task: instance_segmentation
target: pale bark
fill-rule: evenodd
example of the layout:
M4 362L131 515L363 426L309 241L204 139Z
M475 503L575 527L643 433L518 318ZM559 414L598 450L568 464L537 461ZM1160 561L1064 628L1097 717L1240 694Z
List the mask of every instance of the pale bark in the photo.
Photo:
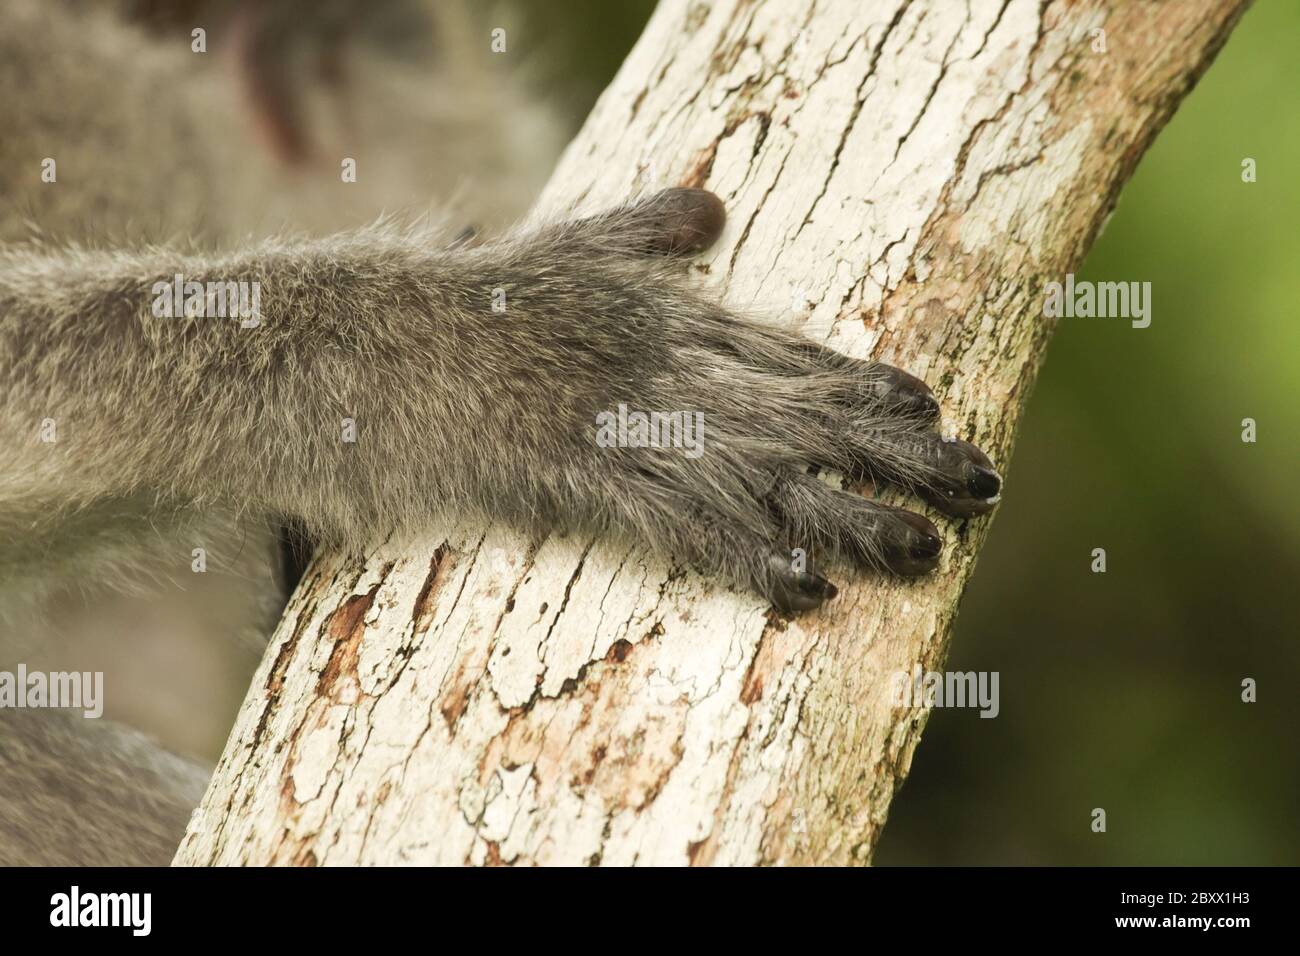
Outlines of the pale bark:
M297 592L249 692L215 777L178 853L178 863L839 863L869 860L892 796L907 771L927 713L893 707L888 676L900 670L941 668L956 605L990 522L937 520L949 545L939 572L917 583L837 573L842 595L815 614L783 620L748 593L737 593L621 541L570 537L531 542L503 527L448 526L357 560L325 555ZM946 431L982 445L1005 469L1015 425L1053 324L1042 316L1042 285L1078 265L1145 148L1224 41L1245 3L1228 0L1098 3L925 0L882 2L666 0L556 171L541 207L597 209L670 184L705 185L725 198L731 220L719 247L698 260L699 279L735 306L771 316L794 310L805 333L851 355L882 359L926 378L942 398Z

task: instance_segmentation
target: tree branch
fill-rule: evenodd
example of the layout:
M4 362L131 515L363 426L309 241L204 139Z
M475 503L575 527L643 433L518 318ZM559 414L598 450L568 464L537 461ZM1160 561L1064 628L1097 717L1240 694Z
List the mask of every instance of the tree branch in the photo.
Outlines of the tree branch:
M324 555L298 590L255 678L213 782L177 856L177 863L840 863L869 860L893 794L906 774L927 713L893 707L888 676L900 670L941 668L956 606L989 523L939 521L949 545L940 571L917 584L839 574L842 595L817 613L786 621L745 595L649 556L630 542L553 537L533 543L502 527L440 527L421 541L392 543L363 559ZM1173 0L1167 3L898 0L876 3L665 0L556 171L540 207L599 209L670 184L707 186L725 199L732 218L718 248L692 266L736 308L798 314L805 333L853 356L880 358L927 379L943 401L946 432L977 442L1005 466L1017 420L1053 326L1042 314L1042 285L1078 265L1145 149L1221 46L1246 4L1237 0Z

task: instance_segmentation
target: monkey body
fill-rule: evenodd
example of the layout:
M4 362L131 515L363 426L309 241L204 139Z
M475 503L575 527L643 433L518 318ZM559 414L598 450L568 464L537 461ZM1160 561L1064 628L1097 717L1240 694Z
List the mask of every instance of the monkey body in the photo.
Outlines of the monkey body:
M307 161L288 166L267 149L249 120L227 19L183 18L164 36L152 36L105 3L70 0L7 0L0 8L0 255L6 290L0 312L0 435L10 455L0 467L0 645L5 667L43 655L82 668L91 641L126 653L168 644L188 648L163 660L196 661L178 680L250 668L282 605L287 583L277 518L213 489L189 498L154 485L138 466L154 453L142 445L100 473L105 446L130 447L133 426L113 410L137 388L133 376L170 365L186 352L117 366L112 325L99 324L99 347L62 338L60 320L93 329L99 298L114 291L102 282L88 298L60 298L82 280L63 270L76 261L116 261L120 278L162 248L199 262L224 250L290 233L322 237L398 209L428 217L430 203L454 199L454 221L498 226L516 218L541 184L562 142L548 112L484 66L420 55L395 64L380 51L360 51L350 93L369 107ZM112 721L4 709L0 722L0 864L166 863L201 792L209 768L168 753ZM124 695L157 696L147 682L167 663L140 668L114 659L108 665L108 697L118 710L149 715L149 706L121 706ZM463 12L441 3L426 31L451 47L468 46ZM211 49L194 53L189 37L194 24L208 24ZM185 323L222 319L169 320L180 344ZM355 181L343 182L342 160L355 162ZM83 417L87 399L109 417ZM165 447L180 435L152 431ZM163 408L175 398L153 393ZM311 10L289 13L309 22Z
M372 103L360 128L340 132L337 154L306 166L285 167L257 140L240 95L232 51L222 48L214 28L212 51L193 53L187 28L172 31L164 43L101 6L66 0L15 0L1 11L0 66L7 95L0 103L0 238L8 276L31 275L31 291L82 281L58 267L112 248L120 268L153 245L185 253L188 264L260 236L317 235L372 221L387 210L428 211L428 203L456 194L459 220L498 225L518 217L561 145L542 108L522 102L515 89L482 67L446 77L421 59L412 64L360 63L351 95ZM229 609L233 593L247 592L244 615L218 614L206 630L265 635L281 601L277 547L268 517L215 492L190 500L162 495L125 468L110 490L71 464L103 442L128 441L129 423L87 419L58 392L64 383L94 382L100 409L111 408L134 373L97 375L111 358L113 329L103 327L105 351L65 338L62 324L34 318L39 342L16 324L11 297L6 302L10 378L4 382L0 433L16 454L0 474L0 624L34 642L78 605L93 617L96 593L132 592L148 603L159 589L215 590L207 606ZM444 15L434 26L444 45L468 45L464 21ZM58 382L39 385L19 366L39 348L43 368L60 367ZM68 321L78 325L84 301L45 299L39 308L78 310ZM194 549L202 548L206 578L193 572ZM174 416L173 438L193 428ZM360 172L344 182L344 160Z

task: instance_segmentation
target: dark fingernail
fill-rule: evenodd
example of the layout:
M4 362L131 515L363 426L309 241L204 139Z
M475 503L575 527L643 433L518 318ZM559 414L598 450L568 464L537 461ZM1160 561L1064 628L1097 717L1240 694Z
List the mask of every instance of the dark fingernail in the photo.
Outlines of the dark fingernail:
M931 420L938 417L940 410L939 403L933 394L927 390L923 392L911 390L899 390L894 393L895 403L901 408L926 420Z
M800 580L800 586L805 593L820 597L824 601L828 601L840 593L840 589L821 575L805 574Z
M796 571L791 568L789 559L776 552L769 559L769 565L774 575L769 598L778 609L785 613L795 613L813 609L838 595L838 587L814 571Z
M801 592L811 597L815 597L821 600L827 600L835 597L838 593L836 586L820 575L812 572L801 572L797 575L796 583Z
M898 519L908 526L913 533L914 546L921 549L932 548L935 555L941 550L942 542L937 529L932 522L923 516L914 512L899 510L897 514Z
M725 207L721 199L707 190L681 187L666 190L649 200L657 212L663 216L664 232L660 239L659 252L670 255L690 255L704 250L711 246L722 233L726 219Z
M938 417L940 409L939 403L931 390L922 379L888 365L883 367L886 371L883 399L897 407L928 420Z
M997 505L1003 482L989 458L977 447L969 442L954 439L942 441L938 447L938 466L942 473L934 487L922 492L923 496L936 507L953 517L967 518L988 513Z
M929 573L937 568L943 545L942 539L934 525L926 518L913 512L899 511L895 515L904 527L895 545L886 549L886 562L890 571L900 575L913 576Z
M932 535L927 535L915 539L910 546L910 554L912 559L918 561L927 561L937 559L942 552L942 541L939 537Z
M986 499L994 498L1000 493L1001 485L1001 479L997 472L990 468L974 465L972 475L967 482L967 488L974 497Z

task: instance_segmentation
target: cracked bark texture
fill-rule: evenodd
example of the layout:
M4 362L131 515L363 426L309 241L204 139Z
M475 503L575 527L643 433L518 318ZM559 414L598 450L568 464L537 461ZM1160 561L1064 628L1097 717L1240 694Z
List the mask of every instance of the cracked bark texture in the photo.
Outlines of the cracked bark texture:
M720 864L867 862L925 724L926 712L894 709L887 684L893 671L942 667L956 606L989 523L939 521L948 545L940 571L916 584L838 574L842 595L817 613L785 621L757 602L621 541L554 536L534 543L503 527L448 526L360 557L322 556L297 591L257 673L215 776L177 855L177 863ZM1065 0L885 0L881 2L665 0L556 171L539 209L599 209L671 184L706 186L724 197L732 218L718 247L691 267L735 307L772 315L793 310L806 334L852 355L889 361L930 381L943 401L945 431L979 443L1005 468L1016 423L1053 326L1042 314L1041 286L1079 265L1141 154L1224 42L1246 3L1227 0L1072 2Z

